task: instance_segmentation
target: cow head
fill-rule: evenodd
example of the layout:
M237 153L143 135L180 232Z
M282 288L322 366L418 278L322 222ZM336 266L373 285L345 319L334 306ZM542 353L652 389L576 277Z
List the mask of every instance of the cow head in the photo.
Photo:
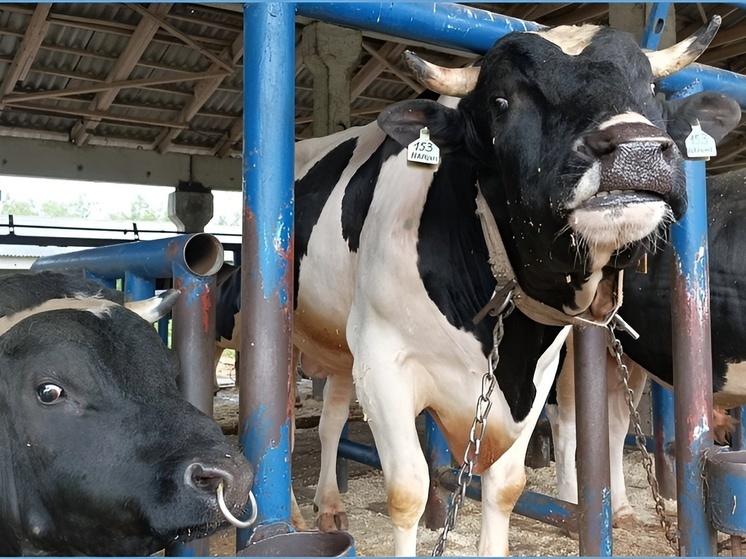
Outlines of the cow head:
M441 150L470 158L476 167L481 190L495 218L520 285L530 295L569 314L578 314L589 308L601 280L613 269L627 266L666 234L666 226L686 210L685 185L680 147L697 118L704 130L718 141L737 124L741 111L734 101L720 94L702 93L669 103L655 95L655 80L692 62L707 47L719 24L719 17L690 39L659 53L645 53L626 32L594 26L562 27L537 32L513 33L499 39L485 56L480 67L444 71L408 54L410 65L422 82L442 93L463 97L454 109L426 100L404 101L381 113L378 125L404 145L416 139L425 125Z
M150 324L128 309L100 298L52 300L35 309L3 318L0 327L0 554L109 555L148 555L169 544L207 535L224 522L215 497L218 484L224 483L226 504L235 516L245 510L254 475L248 462L225 439L216 423L186 402L176 389L177 363ZM145 311L153 320L152 306L146 305ZM159 304L160 311L168 311L168 305Z

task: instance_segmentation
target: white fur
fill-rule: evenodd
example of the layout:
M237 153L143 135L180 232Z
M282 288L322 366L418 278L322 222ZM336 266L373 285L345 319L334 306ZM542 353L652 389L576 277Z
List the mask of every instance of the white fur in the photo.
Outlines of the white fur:
M100 318L110 315L111 308L117 304L99 297L76 297L70 298L51 299L35 307L23 310L11 315L7 315L0 318L0 335L6 332L23 320L31 316L45 312L49 312L59 310L74 309L89 312Z

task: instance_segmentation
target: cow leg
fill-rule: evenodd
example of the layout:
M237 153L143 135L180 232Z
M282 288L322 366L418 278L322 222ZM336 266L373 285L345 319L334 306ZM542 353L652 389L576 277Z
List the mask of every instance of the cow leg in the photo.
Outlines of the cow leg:
M217 345L215 347L213 377L214 394L217 394L220 388L219 386L217 374L217 368L221 357L224 350L224 348Z
M348 374L334 374L328 376L324 389L324 397L322 411L319 426L319 435L321 443L321 454L320 475L314 500L315 506L318 512L316 522L318 527L321 531L346 530L348 526L347 516L340 496L336 474L336 461L340 436L349 415L349 407L353 392L352 376Z
M482 518L478 554L482 556L509 556L508 540L510 515L525 486L526 478L524 462L527 449L535 427L555 379L558 365L560 349L564 343L570 328L566 326L555 340L539 359L534 376L535 396L531 409L523 422L523 428L515 442L482 475Z
M517 442L481 475L482 489L482 518L478 552L479 556L498 556L507 557L509 553L508 537L510 516L513 509L524 488L526 480L524 461L529 440L522 445Z
M547 414L549 418L554 442L558 498L573 503L578 503L576 463L576 428L573 353L569 342L569 349L557 383L557 406L547 406ZM606 367L608 390L610 465L612 505L615 526L632 525L636 524L633 510L627 498L623 469L623 458L624 440L628 431L629 419L629 411L624 395L624 387L616 369L616 360L608 356ZM635 407L638 403L645 385L646 375L640 368L626 360L630 373L629 386L633 390Z
M373 353L356 357L353 369L357 394L374 437L384 475L389 515L394 528L394 553L398 556L416 556L417 525L424 512L428 496L429 482L428 466L421 448L414 420L421 409L416 401L418 392L413 383L413 377L427 377L423 369L413 370L414 365L403 366L394 359L382 363L380 356ZM365 339L371 339L372 334L366 332Z
M618 373L616 360L608 355L607 360L607 374L609 421L609 437L611 488L613 517L614 526L632 529L636 529L639 524L627 496L623 467L624 442L629 429L630 411L625 396L625 387ZM625 362L629 371L628 385L633 392L633 402L636 409L644 390L646 379L646 375L640 367L625 358Z

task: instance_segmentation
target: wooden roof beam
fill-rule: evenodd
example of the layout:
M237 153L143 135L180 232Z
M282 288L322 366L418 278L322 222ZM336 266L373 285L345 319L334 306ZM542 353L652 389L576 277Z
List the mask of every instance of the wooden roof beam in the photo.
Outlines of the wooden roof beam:
M215 54L172 25L167 22L165 18L155 13L136 4L126 4L127 7L139 13L144 17L149 18L157 22L159 26L172 35L180 40L185 44L191 47L220 67L227 71L234 72L234 66L224 61L220 56Z
M166 121L150 119L118 114L108 111L76 109L68 107L63 107L56 105L35 104L18 102L8 102L7 106L29 111L44 113L58 114L75 117L82 117L86 119L92 119L97 123L102 120L119 122L149 126L164 127L179 127L183 129L190 127L186 124L173 121ZM93 130L87 133L92 134Z
M221 70L201 73L177 72L162 77L131 80L125 80L114 82L102 82L96 85L86 86L56 90L41 91L28 93L16 93L5 96L2 102L25 102L46 99L105 92L118 91L122 89L137 88L173 83L181 83L188 81L223 79L227 74ZM84 80L87 78L81 77L76 79ZM112 104L113 100L107 104Z
M49 25L47 18L52 4L38 4L34 10L22 41L6 74L5 78L0 86L0 109L2 109L2 98L12 92L18 82L25 79L31 67L33 61L43 40Z
M128 41L126 46L118 58L107 79L110 82L117 82L127 79L155 35L159 28L158 22L143 16ZM97 125L95 121L83 121L76 124L71 131L71 140L77 145L84 145ZM90 107L93 113L106 110L119 92L119 87L98 93ZM152 11L158 15L167 14L173 4L152 4Z
M221 76L207 80L200 81L195 87L193 97L182 109L179 121L189 123L219 87L225 76ZM220 54L221 59L227 59L231 61L230 66L233 67L237 61L243 57L243 50L244 44L243 33L240 33L231 46ZM156 148L159 152L164 153L168 152L173 141L182 130L174 128L160 132L156 140ZM217 70L217 67L223 65L213 64L212 69Z
M421 93L425 88L410 78L407 74L391 63L387 59L380 55L378 51L365 41L363 41L362 44L363 49L367 51L370 55L381 63L384 69L395 75L403 82L416 92Z
M549 26L568 25L576 25L584 22L588 20L600 17L608 13L608 3L591 3L571 10L566 13L544 19L542 23Z
M377 52L379 57L371 57L356 74L351 81L351 100L357 99L362 93L384 70L385 66L382 60L389 60L394 57L399 57L406 48L406 45L394 42L386 42Z
M213 148L213 154L214 154L220 157L225 157L229 155L232 150L232 146L243 136L243 115L234 122L229 132L223 135Z

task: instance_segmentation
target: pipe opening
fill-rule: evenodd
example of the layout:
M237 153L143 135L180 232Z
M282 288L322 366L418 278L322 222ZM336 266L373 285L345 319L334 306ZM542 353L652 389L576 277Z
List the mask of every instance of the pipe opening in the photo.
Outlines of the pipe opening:
M184 250L184 262L191 273L202 276L208 276L216 273L221 267L223 263L223 249L222 245L217 238L210 234L202 233L198 233L193 236L185 243Z

